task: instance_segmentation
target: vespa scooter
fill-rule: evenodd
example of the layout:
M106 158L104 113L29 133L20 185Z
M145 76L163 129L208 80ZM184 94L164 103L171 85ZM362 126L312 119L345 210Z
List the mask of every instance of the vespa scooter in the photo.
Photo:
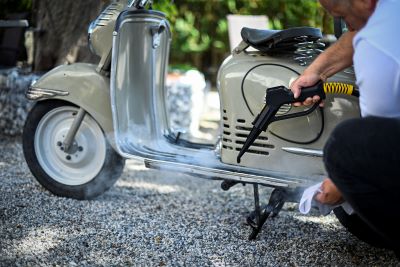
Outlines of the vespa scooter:
M151 1L145 0L130 1L116 1L106 8L89 27L89 40L92 51L101 58L98 65L78 63L60 66L48 72L29 88L27 95L29 99L37 101L28 116L23 135L23 147L25 158L32 173L45 188L57 195L79 199L90 199L98 196L111 187L121 174L126 158L143 160L146 167L186 173L203 178L220 179L222 189L227 190L236 184L251 184L254 188L255 210L249 217L248 221L253 230L250 238L254 240L268 216L276 216L286 201L299 202L299 195L304 187L320 181L325 174L321 158L323 145L335 125L345 119L359 116L357 90L354 85L354 73L342 72L333 77L329 81L304 90L300 98L315 94L325 98L325 107L295 107L291 104L296 101L288 88L292 80L297 78L311 60L323 50L323 46L319 41L322 36L319 29L303 27L277 31L242 28L243 41L222 64L219 70L217 84L220 98L221 130L219 137L211 142L192 142L182 134L171 129L166 110L166 97L165 82L171 38L170 26L163 13L151 9ZM266 207L260 205L258 189L260 185L275 188Z

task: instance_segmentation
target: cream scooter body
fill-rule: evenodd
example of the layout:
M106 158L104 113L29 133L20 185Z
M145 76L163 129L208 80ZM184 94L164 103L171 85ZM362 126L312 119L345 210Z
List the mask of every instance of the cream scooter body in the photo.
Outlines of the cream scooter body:
M323 145L332 130L337 123L347 118L358 116L359 112L357 99L344 95L328 95L324 109L325 123L323 133L316 141L306 145L293 144L282 139L297 139L300 143L314 138L321 126L321 114L315 112L305 117L272 123L269 131L276 134L264 133L260 135L269 141L259 143L264 149L255 148L244 156L241 164L236 164L236 157L247 129L252 127L251 123L263 105L262 100L265 96L265 88L280 85L288 86L307 67L293 59L292 53L274 56L270 56L258 51L235 51L224 62L220 68L217 82L221 101L221 139L215 142L217 149L194 149L172 144L168 138L177 135L169 127L165 106L164 81L171 37L168 24L163 15L154 11L130 11L125 9L126 3L122 1L111 4L92 24L89 30L92 51L101 57L98 65L79 63L57 67L46 74L31 87L27 94L30 99L38 100L59 99L73 104L85 110L100 126L114 149L125 158L142 158L148 167L177 170L195 175L244 182L255 182L270 186L293 187L301 187L320 180L325 174L321 159ZM332 81L350 84L354 83L354 74L343 72L331 78ZM138 35L144 37L144 29L153 27L160 29L159 36L149 35L146 41L136 39ZM157 41L162 42L150 49L145 46ZM285 112L295 112L301 109L291 107ZM125 16L119 15L124 10ZM146 149L140 146L145 143ZM110 69L111 57L113 62ZM149 57L142 57L147 53Z
M258 200L258 184L280 189L271 197L273 213L277 214L285 201L298 201L298 192L304 187L321 180L326 175L322 162L322 149L330 133L337 124L346 119L359 116L358 98L341 93L349 86L353 88L355 79L350 69L331 77L329 81L338 86L333 94L328 94L324 108L318 109L306 116L273 122L267 132L263 132L238 164L236 158L252 126L252 122L263 107L266 89L276 86L287 86L303 72L307 65L320 51L312 46L318 43L302 35L311 29L300 30L293 47L280 53L267 53L259 51L250 51L243 41L222 64L219 70L217 84L220 99L221 131L218 139L210 143L193 143L182 134L170 128L166 106L166 95L165 82L171 38L170 27L164 15L160 12L144 8L148 0L136 0L127 7L126 1L118 1L110 5L89 27L89 39L92 51L101 58L98 65L79 63L57 67L46 74L28 89L27 98L39 101L28 118L24 133L24 151L28 165L39 182L51 191L59 195L83 199L96 197L109 188L122 172L124 159L129 158L144 160L146 167L181 172L204 178L223 180L222 187L227 190L236 183L253 184L256 202L257 218L261 215ZM278 115L294 114L308 108L285 105L278 111ZM257 230L251 235L256 236L264 222L257 219ZM93 155L100 159L97 165L91 162ZM82 184L76 177L87 176ZM107 141L100 140L103 134ZM85 172L89 172L94 178L89 177Z
M330 95L325 103L327 108L313 112L308 116L272 123L268 133L261 134L264 139L254 145L244 157L240 164L236 163L236 158L255 117L263 107L266 88L281 85L287 86L305 69L304 62L295 61L293 52L271 55L260 52L250 52L245 49L235 51L220 67L217 83L221 102L221 134L219 140L215 140L214 147L189 144L181 134L170 129L166 111L164 80L166 68L165 56L168 52L170 33L167 23L157 11L139 10L128 10L119 17L114 34L114 38L111 74L111 99L115 138L118 153L126 158L138 158L143 159L147 167L182 172L203 177L214 178L236 182L253 183L276 187L291 188L300 188L321 180L325 173L321 160L323 144L334 126L343 119L358 115L357 98L343 95ZM342 73L333 77L332 82L351 84L355 77L350 74ZM294 108L290 106L283 114L297 112L305 108ZM149 34L153 29L159 36ZM139 43L136 36L143 37ZM286 140L296 140L298 144Z

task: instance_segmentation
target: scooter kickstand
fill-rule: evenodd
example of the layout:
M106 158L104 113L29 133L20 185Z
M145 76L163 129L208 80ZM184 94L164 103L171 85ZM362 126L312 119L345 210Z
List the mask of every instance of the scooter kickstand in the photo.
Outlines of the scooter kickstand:
M264 224L272 212L271 217L275 217L279 212L282 208L285 202L286 198L286 193L284 190L276 188L271 194L268 204L262 208L260 207L259 198L258 184L253 184L254 191L255 211L248 216L247 221L251 228L252 228L252 232L249 236L249 240L254 240L257 236L261 230Z

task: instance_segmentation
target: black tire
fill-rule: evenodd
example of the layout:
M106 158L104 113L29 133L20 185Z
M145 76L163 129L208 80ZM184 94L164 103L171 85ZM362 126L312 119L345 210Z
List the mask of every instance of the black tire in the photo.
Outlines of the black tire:
M342 225L351 233L359 239L375 247L382 248L390 248L383 239L371 228L356 214L348 215L341 206L334 209L334 213L337 218Z
M23 151L27 164L30 170L39 183L55 195L82 200L92 199L100 195L113 186L113 185L122 173L125 163L125 159L115 152L104 135L106 146L106 155L102 166L98 174L89 181L83 184L77 185L69 185L58 182L47 173L40 164L35 151L35 135L39 124L42 118L49 112L56 108L66 106L73 107L77 107L67 102L55 100L37 102L28 115L24 128L22 137Z

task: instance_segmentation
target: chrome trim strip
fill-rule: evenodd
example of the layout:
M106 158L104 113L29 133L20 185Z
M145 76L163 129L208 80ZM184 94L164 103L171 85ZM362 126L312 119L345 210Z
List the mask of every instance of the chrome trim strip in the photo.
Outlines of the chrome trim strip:
M57 96L65 96L69 95L69 92L60 90L52 89L48 89L35 87L31 86L27 91L25 95L27 99L32 100L39 100L45 98L51 98Z
M301 181L297 180L292 180L284 178L252 174L242 172L225 170L220 169L201 166L182 163L159 160L145 159L144 161L147 168L185 173L190 175L208 179L227 179L236 181L240 182L251 183L255 183L267 186L279 187L288 188L295 188L301 185Z
M286 151L286 152L295 154L299 155L308 156L321 157L323 156L323 152L322 150L312 149L307 149L295 147L282 147L282 150Z

